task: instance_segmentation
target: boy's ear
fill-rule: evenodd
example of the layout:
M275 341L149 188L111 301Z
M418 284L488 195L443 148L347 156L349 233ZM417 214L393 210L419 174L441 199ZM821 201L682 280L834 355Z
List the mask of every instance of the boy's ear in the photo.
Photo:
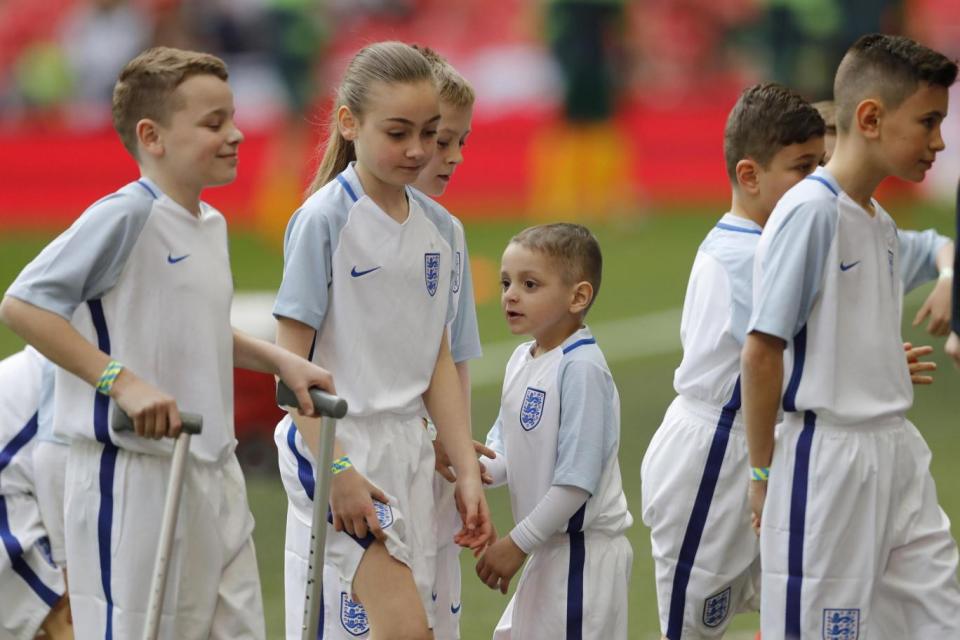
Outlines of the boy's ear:
M347 141L355 141L357 134L357 130L359 126L359 121L346 105L338 107L337 114L337 125L340 133Z
M581 281L575 285L569 309L572 314L582 313L588 308L594 297L594 291L592 285L586 281Z
M737 180L737 184L741 190L750 195L755 195L759 188L759 164L754 160L749 157L739 160L735 168L735 173Z
M864 137L871 138L875 138L879 135L880 121L885 114L885 107L879 100L871 98L862 101L857 105L854 115L854 124L856 128Z
M135 131L138 142L138 146L150 155L158 157L163 155L164 149L162 138L158 125L153 119L145 118L138 121L135 127Z

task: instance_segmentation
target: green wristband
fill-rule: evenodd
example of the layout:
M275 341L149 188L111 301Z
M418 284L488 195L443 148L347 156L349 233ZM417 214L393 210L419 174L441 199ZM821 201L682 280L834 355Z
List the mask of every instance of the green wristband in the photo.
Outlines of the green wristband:
M118 376L125 366L115 360L111 360L101 375L96 385L97 392L104 395L109 395Z
M751 467L751 479L757 481L766 481L769 479L770 467Z
M348 469L353 467L353 464L347 456L344 456L335 460L331 464L331 475L337 475Z

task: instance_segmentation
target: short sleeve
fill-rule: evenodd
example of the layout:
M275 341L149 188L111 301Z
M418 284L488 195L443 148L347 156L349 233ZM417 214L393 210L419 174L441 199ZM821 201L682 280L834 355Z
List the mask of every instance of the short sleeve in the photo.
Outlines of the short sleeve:
M578 487L593 495L599 486L605 462L614 451L617 443L617 421L613 382L609 372L597 364L586 360L572 360L561 364L560 377L561 401L557 459L552 484Z
M761 332L790 341L807 322L814 303L821 290L827 257L836 231L837 214L835 204L831 199L803 202L788 213L782 223L771 229L769 224L763 234L772 233L770 237L762 237L756 259L754 289L754 306L747 332Z
M300 208L292 217L286 231L284 243L284 264L282 281L278 292L273 311L275 317L291 318L317 329L321 326L329 305L329 287L332 280L332 258L333 246L330 227L326 219L315 211Z
M460 266L459 280L455 281L459 286L459 298L456 314L451 325L451 351L454 362L459 363L467 360L480 358L482 354L477 319L469 257L464 243L454 256L459 255L459 260L455 259L455 269L458 261Z
M76 308L86 301L100 298L115 285L152 210L152 200L117 192L97 202L76 220L73 225L49 244L34 260L27 265L7 291L7 295L24 301L70 320Z
M949 242L948 238L942 236L932 229L921 232L906 230L898 230L898 235L901 277L904 284L904 291L908 292L930 280L937 278L939 272L936 262L937 253Z

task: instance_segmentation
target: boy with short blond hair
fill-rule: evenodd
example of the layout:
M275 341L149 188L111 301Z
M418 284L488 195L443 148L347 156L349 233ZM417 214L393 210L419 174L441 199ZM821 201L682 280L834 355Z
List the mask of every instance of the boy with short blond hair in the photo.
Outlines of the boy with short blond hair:
M495 631L494 639L554 640L558 638L626 639L627 635L627 607L632 551L624 533L633 522L623 493L617 456L620 433L619 395L601 350L583 321L600 288L602 264L600 246L584 226L560 223L529 228L513 238L502 255L502 304L512 334L529 334L535 339L517 347L507 366L499 415L486 441L498 457L482 459L496 484L508 483L516 527L486 550L477 566L478 575L490 587L506 593L511 579L529 556L522 578Z
M234 123L233 98L222 61L211 55L157 47L133 59L121 73L114 94L114 127L140 167L142 177L95 203L23 270L0 303L0 318L58 366L55 384L54 432L71 440L66 472L65 533L71 607L78 638L138 638L144 629L149 588L173 443L156 439L178 436L181 426L178 405L204 416L204 431L193 439L168 579L161 634L175 638L264 637L262 606L252 536L253 520L247 504L243 477L234 454L233 365L277 374L295 389L304 411L312 413L307 387L315 385L333 389L329 373L282 349L232 330L229 317L233 289L224 216L199 199L202 189L234 180L242 135ZM132 417L136 434L117 434L108 427L111 403Z
M960 588L957 583L958 554L947 517L938 505L929 466L931 454L917 429L904 416L914 400L908 368L904 367L901 334L903 248L894 222L872 196L887 175L920 182L944 144L939 131L958 66L942 55L904 37L872 34L855 41L839 66L834 85L839 140L830 163L790 190L778 203L761 237L755 260L754 303L742 356L745 421L751 468L750 504L761 529L762 587L761 625L764 637L836 639L890 633L898 621L904 633L890 637L944 638L960 636ZM782 398L784 416L774 443L774 428ZM898 620L881 629L876 622L885 615ZM948 265L939 252L930 270ZM784 372L784 348L790 352L790 372Z

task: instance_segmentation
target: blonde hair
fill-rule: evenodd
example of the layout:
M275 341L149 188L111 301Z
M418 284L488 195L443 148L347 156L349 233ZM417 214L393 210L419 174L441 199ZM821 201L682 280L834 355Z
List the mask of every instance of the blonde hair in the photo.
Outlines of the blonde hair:
M472 86L447 60L435 51L426 46L414 44L413 48L420 52L430 64L438 87L441 102L449 104L457 108L473 107L476 97L475 92Z
M165 125L171 113L184 105L172 95L177 87L191 76L209 74L227 82L228 76L226 64L219 58L210 54L165 47L155 47L145 51L130 61L122 70L114 87L112 99L113 125L126 149L138 160L136 125L141 119L148 118Z
M572 283L586 281L590 283L593 289L593 297L584 313L592 306L599 293L602 277L602 254L598 241L588 228L582 225L570 223L550 223L527 228L511 238L509 244L515 244L547 256L556 261L565 282Z
M307 191L307 195L314 193L344 170L356 157L353 143L344 138L338 129L337 112L341 106L346 106L356 118L362 118L368 101L370 88L377 82L392 84L401 83L433 82L433 75L430 65L421 53L409 45L393 40L370 45L360 50L349 63L335 97L327 142L319 167Z

